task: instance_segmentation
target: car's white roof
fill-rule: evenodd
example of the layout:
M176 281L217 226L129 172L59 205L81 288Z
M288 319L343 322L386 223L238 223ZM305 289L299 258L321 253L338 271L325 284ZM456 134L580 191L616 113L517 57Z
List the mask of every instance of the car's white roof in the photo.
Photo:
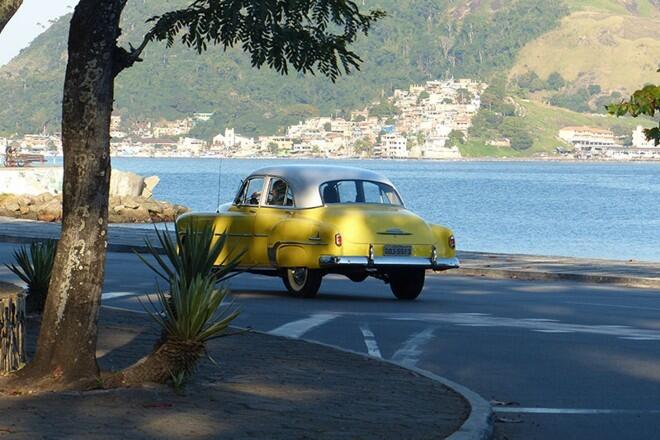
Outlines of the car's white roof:
M312 164L293 164L264 167L253 171L248 178L255 176L265 176L280 177L289 183L293 191L296 208L309 208L318 207L323 205L319 188L324 182L339 180L364 180L378 182L394 187L390 180L377 172L356 167Z

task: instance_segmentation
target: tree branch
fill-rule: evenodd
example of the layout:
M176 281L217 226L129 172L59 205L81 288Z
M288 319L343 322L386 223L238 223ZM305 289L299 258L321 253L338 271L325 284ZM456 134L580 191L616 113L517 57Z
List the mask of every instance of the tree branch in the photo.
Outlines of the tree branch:
M113 68L115 78L122 70L131 67L134 63L144 61L139 57L147 45L151 41L146 35L141 43L136 49L129 42L129 51L119 46L115 48L114 70Z
M0 0L0 33L21 5L24 0Z

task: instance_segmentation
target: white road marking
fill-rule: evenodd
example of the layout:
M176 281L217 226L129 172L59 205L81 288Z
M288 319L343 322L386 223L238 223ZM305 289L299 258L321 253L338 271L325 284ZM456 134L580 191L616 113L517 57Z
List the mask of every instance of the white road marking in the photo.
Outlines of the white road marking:
M422 351L420 347L428 342L434 335L435 328L429 327L422 331L415 334L406 341L400 349L396 351L392 357L393 361L406 365L415 366L419 360L419 356L421 355Z
M579 333L612 336L622 339L640 341L660 341L660 331L619 325L591 325L564 323L554 320L499 317L472 313L454 313L450 314L434 313L404 314L376 314L387 319L414 321L440 322L463 326L480 327L502 327L519 328L546 333Z
M290 337L295 338L299 338L312 329L328 322L338 317L339 315L335 313L317 313L319 314L314 314L307 318L290 322L272 330L269 333L273 335Z
M606 414L656 414L660 413L660 410L637 410L615 409L590 409L568 408L545 408L541 407L537 408L533 407L500 407L494 406L493 411L497 413L515 413L538 414L564 414L583 415Z
M633 306L625 305L609 304L603 303L581 302L564 302L563 304L583 305L587 305L605 307L617 308L630 309L639 310L652 311L656 311L660 310L660 308L656 307Z
M374 333L370 329L367 323L360 324L360 329L363 335L365 344L367 348L368 354L373 357L382 358L381 352L380 352Z
M107 292L102 294L102 299L106 300L118 298L135 295L139 294L135 292Z

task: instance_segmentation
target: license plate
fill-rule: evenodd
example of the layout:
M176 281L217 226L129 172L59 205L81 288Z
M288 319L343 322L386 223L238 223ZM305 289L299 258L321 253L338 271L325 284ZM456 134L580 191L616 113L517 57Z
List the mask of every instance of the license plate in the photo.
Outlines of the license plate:
M394 245L385 245L383 254L386 256L410 256L412 252L412 246Z

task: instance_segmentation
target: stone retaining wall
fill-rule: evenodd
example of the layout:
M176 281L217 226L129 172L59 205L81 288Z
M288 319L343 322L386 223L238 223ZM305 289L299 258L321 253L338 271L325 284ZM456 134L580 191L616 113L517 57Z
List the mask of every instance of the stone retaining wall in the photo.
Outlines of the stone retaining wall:
M110 197L109 214L109 223L118 223L173 222L178 215L188 211L186 207L141 196L113 195ZM54 195L49 193L44 193L37 195L0 194L0 216L22 219L52 222L59 222L62 218L62 198L61 194Z

